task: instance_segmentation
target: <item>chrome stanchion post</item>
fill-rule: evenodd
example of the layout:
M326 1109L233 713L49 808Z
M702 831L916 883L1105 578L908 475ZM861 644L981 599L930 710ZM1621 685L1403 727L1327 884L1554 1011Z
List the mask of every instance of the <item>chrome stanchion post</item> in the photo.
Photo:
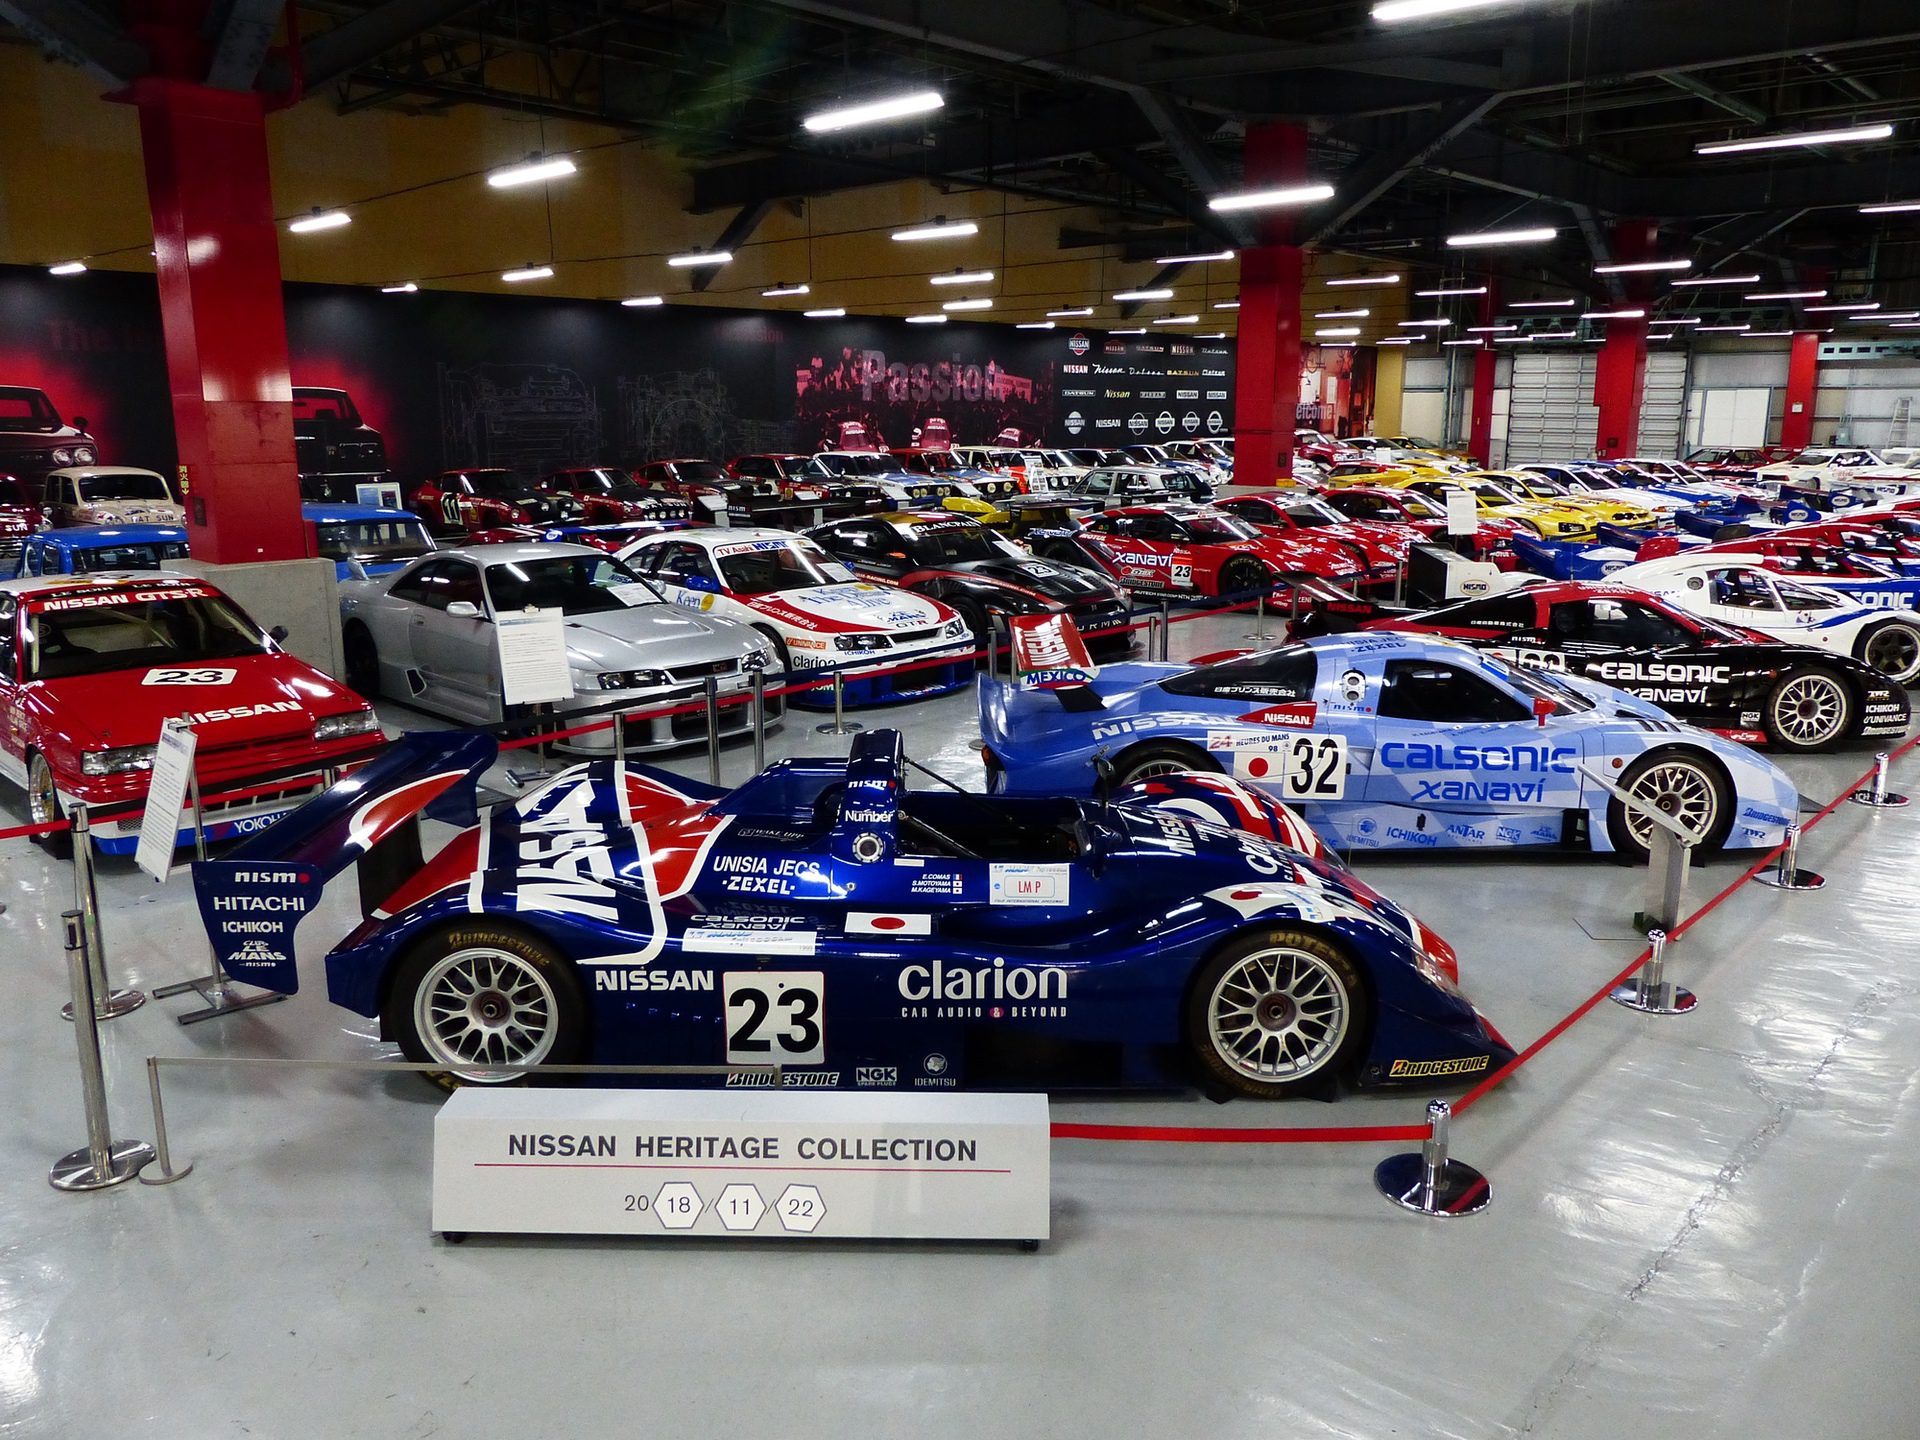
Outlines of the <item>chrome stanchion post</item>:
M1648 933L1650 951L1649 958L1636 977L1615 987L1609 997L1616 1003L1643 1013L1665 1015L1684 1014L1696 1007L1697 997L1691 992L1666 980L1664 974L1664 958L1669 939L1665 930L1655 929Z
M1871 788L1853 791L1849 798L1852 803L1879 808L1898 808L1909 805L1909 797L1902 794L1890 793L1887 787L1887 774L1890 757L1889 752L1877 752Z
M816 725L816 733L842 735L856 732L864 728L859 722L847 722L844 717L844 676L842 671L836 667L832 675L834 707L834 718L832 722Z
M206 859L206 849L202 795L197 774L197 763L188 770L188 785L193 823L195 858L200 861Z
M83 919L96 1019L105 1020L132 1012L145 1003L147 997L136 989L112 989L106 974L105 948L100 925L89 815L85 804L75 803L69 811L75 872L75 905ZM71 1001L61 1007L63 1018L72 1021L74 1014Z
M1480 1171L1449 1156L1450 1104L1443 1100L1433 1100L1428 1107L1429 1132L1419 1152L1408 1152L1388 1157L1375 1168L1375 1186L1394 1204L1427 1217L1444 1218L1475 1214L1485 1209L1492 1199L1490 1185Z
M1161 603L1158 659L1162 662L1167 662L1169 658L1170 632L1170 600L1163 598Z
M1406 561L1403 559L1396 562L1394 576L1393 603L1397 608L1405 605L1405 588L1407 569Z
M626 763L626 717L624 712L616 711L612 718L613 744L613 753L617 771L624 770Z
M765 769L766 724L765 675L764 666L756 666L751 671L753 764L756 775Z
M91 971L87 954L86 926L82 911L70 910L62 913L87 1127L87 1146L60 1157L49 1171L49 1184L62 1191L85 1191L109 1187L133 1179L141 1167L155 1158L152 1147L141 1141L114 1141L111 1137L97 1027Z
M1757 882L1770 887L1785 890L1815 890L1824 887L1825 878L1816 872L1799 868L1797 862L1801 827L1796 823L1789 823L1785 829L1784 845L1777 868L1771 873L1763 872L1753 877Z
M193 1162L189 1161L176 1170L172 1163L164 1112L157 1056L148 1056L146 1062L155 1137L154 1145L157 1163L153 1170L143 1171L139 1177L142 1184L158 1186L171 1183L187 1176L193 1170Z
M1269 638L1265 626L1266 604L1266 595L1262 594L1256 598L1256 630L1245 634L1243 638L1265 644Z
M720 724L718 678L710 674L704 681L705 714L708 726L708 763L710 782L716 785L720 784L721 767L720 760Z

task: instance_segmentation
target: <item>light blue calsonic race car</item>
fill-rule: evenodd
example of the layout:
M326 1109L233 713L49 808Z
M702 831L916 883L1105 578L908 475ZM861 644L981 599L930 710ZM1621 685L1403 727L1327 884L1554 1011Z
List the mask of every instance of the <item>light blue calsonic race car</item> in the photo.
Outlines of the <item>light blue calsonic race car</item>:
M1678 722L1651 703L1582 677L1524 669L1448 641L1408 634L1343 634L1196 665L1122 663L1052 688L983 677L979 693L984 757L993 794L1073 795L1184 770L1222 771L1278 795L1338 848L1390 850L1575 847L1644 860L1656 823L1612 792L1631 794L1686 825L1709 848L1744 849L1773 847L1797 812L1798 790L1782 770L1744 746Z

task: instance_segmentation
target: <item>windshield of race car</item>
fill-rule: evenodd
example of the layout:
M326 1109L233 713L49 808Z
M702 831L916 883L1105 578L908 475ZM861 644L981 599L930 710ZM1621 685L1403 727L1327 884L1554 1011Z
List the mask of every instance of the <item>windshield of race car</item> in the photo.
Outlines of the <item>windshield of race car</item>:
M675 477L682 482L707 483L725 483L731 478L719 464L704 460L674 461Z
M617 611L640 604L665 603L659 592L626 565L610 555L558 555L492 564L484 572L488 595L495 613L533 608L558 609L569 615Z
M111 473L84 477L79 480L80 496L83 502L131 500L172 501L172 496L161 476L149 473Z
M61 418L44 393L36 389L24 387L0 387L0 431L52 431L61 428Z
M564 477L564 487L578 494L610 494L617 489L632 488L630 477L623 471L597 468L572 472Z
M1226 543L1259 538L1259 532L1255 526L1225 513L1206 513L1183 517L1183 522L1190 537L1195 540L1207 543Z
M1484 656L1481 661L1487 670L1498 676L1530 699L1544 698L1554 703L1561 714L1593 710L1595 702L1546 670L1526 669L1492 656Z
M525 492L527 488L512 472L504 470L488 470L484 471L464 472L469 492L478 496L497 499L511 499Z
M351 558L363 560L384 561L404 559L428 553L435 548L419 520L403 521L397 520L364 520L321 523L317 527L320 556L338 561Z
M973 523L959 522L915 526L910 531L907 547L908 557L917 563L929 565L946 565L993 559L1024 558L1024 551L998 538L986 528Z
M167 664L182 664L260 654L266 649L263 634L222 596L204 593L137 600L112 597L55 611L30 605L25 616L23 655L25 676L31 680L48 680ZM57 601L59 591L52 591L48 599Z
M1304 498L1286 503L1285 513L1294 524L1304 527L1314 527L1332 524L1344 524L1349 519L1323 501Z
M183 542L163 542L150 544L122 544L92 548L77 548L71 552L71 569L76 573L162 569L166 561L188 558L188 546Z
M845 582L850 574L810 540L764 540L717 546L713 552L725 590L737 595L752 596Z

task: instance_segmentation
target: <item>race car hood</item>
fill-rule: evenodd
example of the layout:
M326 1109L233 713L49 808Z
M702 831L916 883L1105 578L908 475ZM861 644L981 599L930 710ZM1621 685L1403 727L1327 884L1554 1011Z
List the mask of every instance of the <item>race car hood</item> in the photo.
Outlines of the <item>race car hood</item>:
M620 670L696 664L727 656L745 656L763 647L754 633L729 621L703 615L671 603L649 603L621 610L569 616L565 622L569 663L578 669Z
M1361 570L1351 550L1334 538L1317 536L1311 531L1291 531L1282 533L1264 532L1257 540L1246 543L1267 563L1283 571L1307 571L1330 578L1350 576Z
M1114 592L1111 584L1087 571L1040 560L1007 556L935 567L941 572L970 576L1035 592L1051 600L1068 604L1091 598L1111 596Z
M157 666L33 682L27 687L28 705L81 748L122 747L155 744L165 719L184 716L194 723L201 749L310 737L316 718L363 709L358 697L290 655L275 653L170 667ZM201 672L227 677L208 684L162 683L163 677Z
M955 613L938 602L897 588L854 582L780 591L743 600L757 613L801 631L823 633L914 630L944 624Z

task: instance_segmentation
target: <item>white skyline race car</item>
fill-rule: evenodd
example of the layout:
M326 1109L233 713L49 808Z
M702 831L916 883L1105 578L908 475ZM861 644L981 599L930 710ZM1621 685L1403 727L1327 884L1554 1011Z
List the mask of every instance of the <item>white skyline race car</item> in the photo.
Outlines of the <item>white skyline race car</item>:
M1864 605L1836 591L1772 572L1757 559L1723 551L1693 551L1629 565L1607 576L1610 581L1659 595L1691 613L1782 641L1811 645L1862 660L1902 685L1920 684L1920 614L1909 609Z
M891 586L863 582L806 536L764 527L669 532L641 538L618 553L634 568L654 582L668 598L693 610L749 624L771 642L791 684L811 677L807 673L850 665L867 656L874 662L846 672L843 700L850 705L886 703L948 693L970 684L974 675L973 640L965 620L955 610L936 600ZM792 704L821 708L831 706L831 691L824 688L791 696ZM896 668L918 660L935 662L909 670Z
M1886 500L1907 498L1920 493L1920 470L1890 463L1875 451L1857 447L1821 447L1802 450L1785 460L1765 465L1756 470L1753 484L1775 492L1785 486L1817 493L1842 492L1867 492Z

